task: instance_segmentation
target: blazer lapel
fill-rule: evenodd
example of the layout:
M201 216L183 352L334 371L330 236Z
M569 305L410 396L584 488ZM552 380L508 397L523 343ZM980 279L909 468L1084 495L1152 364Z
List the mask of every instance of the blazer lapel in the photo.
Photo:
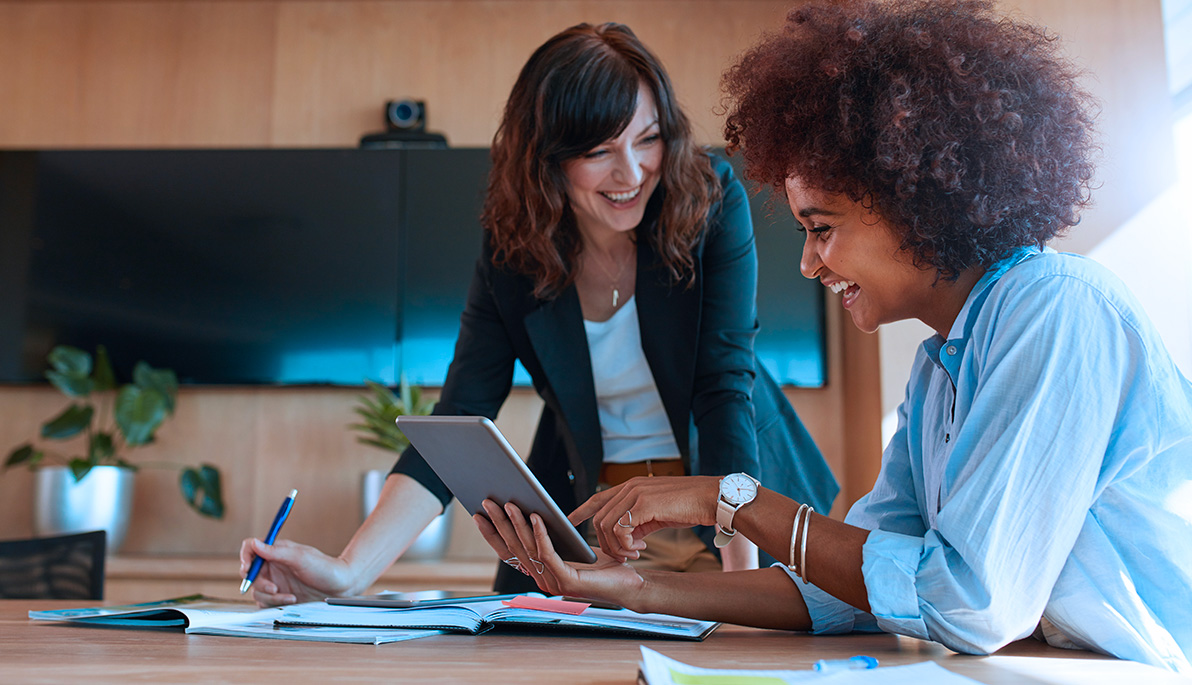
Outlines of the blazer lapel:
M525 316L524 323L529 339L571 434L580 463L572 465L578 492L593 492L603 459L603 450L590 357L577 291L571 285L556 299L545 302Z

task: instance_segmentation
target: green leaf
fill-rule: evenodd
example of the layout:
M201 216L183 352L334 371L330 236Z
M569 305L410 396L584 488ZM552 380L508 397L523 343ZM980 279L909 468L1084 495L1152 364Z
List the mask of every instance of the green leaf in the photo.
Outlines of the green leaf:
M366 396L358 396L359 405L353 410L358 414L365 417L382 415L383 411L382 407L376 402Z
M79 377L85 377L90 375L92 368L92 356L87 352L71 346L60 345L53 348L46 358L54 370L67 375Z
M221 479L219 469L209 464L202 464L199 469L191 468L184 468L181 474L179 483L182 494L187 503L200 514L211 518L222 519L224 514L224 504L222 496Z
M382 409L395 407L401 405L401 400L387 387L373 381L366 380L366 384L372 389L375 400L372 405Z
M76 481L77 482L83 479L91 469L93 465L91 461L80 458L74 458L69 461L68 465Z
M178 385L176 374L171 369L156 369L141 360L134 368L133 377L134 384L144 390L154 390L160 393L165 402L164 406L168 414L172 415L175 407Z
M97 432L92 435L89 448L89 458L92 464L98 465L109 461L115 454L115 445L111 434L106 432Z
M399 452L403 451L410 443L395 424L395 418L405 414L429 414L433 408L432 403L422 401L420 387L409 385L403 374L400 386L400 397L387 387L379 383L366 379L365 383L371 391L371 395L366 394L357 396L358 405L352 410L361 418L363 422L349 424L348 428L365 434L357 437L357 442Z
M85 397L93 390L93 385L90 375L92 367L92 359L89 353L70 346L56 346L50 353L47 358L52 368L45 373L47 379L56 387L68 396L77 397Z
M31 468L37 465L44 457L44 452L35 449L32 445L27 443L13 450L9 455L5 463L5 469L21 464L26 464Z
M93 381L88 377L78 377L67 375L57 371L50 370L45 373L46 378L56 387L66 395L72 397L85 397L89 396L93 389Z
M161 392L151 388L147 389L136 385L129 384L122 387L117 396L114 413L117 425L127 444L132 447L148 444L153 438L154 433L167 416L166 399Z
M393 433L397 431L395 421L397 414L388 415L384 414L369 414L361 412L360 414L364 420L364 424L356 424L352 427L364 430L378 431L386 433Z
M65 439L78 434L90 426L94 412L93 408L89 405L73 404L41 427L41 437L49 439Z
M94 391L105 391L114 389L116 385L115 375L105 346L98 344L96 352L94 371L91 377Z

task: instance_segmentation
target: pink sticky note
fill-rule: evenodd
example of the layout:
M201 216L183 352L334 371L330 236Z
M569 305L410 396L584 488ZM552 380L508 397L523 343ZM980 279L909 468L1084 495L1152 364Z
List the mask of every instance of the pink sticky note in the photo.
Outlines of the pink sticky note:
M511 600L503 601L505 605L514 608L529 609L573 615L578 615L591 605L587 603L520 595Z

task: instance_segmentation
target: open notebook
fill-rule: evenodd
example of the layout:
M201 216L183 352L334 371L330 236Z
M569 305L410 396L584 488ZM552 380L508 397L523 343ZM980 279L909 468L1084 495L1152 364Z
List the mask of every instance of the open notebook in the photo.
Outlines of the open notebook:
M276 625L275 621L282 613L282 608L258 609L254 604L214 599L200 594L166 600L139 604L38 611L29 611L29 618L34 620L61 621L87 625L138 628L182 629L190 634L351 643L378 644L407 640L442 633L438 630L377 629L362 630L315 626Z
M700 621L662 614L640 614L627 609L607 609L588 607L577 613L562 613L555 611L509 606L509 600L497 599L460 604L388 609L384 608L343 606L313 603L283 608L281 616L276 619L279 625L419 629L431 629L476 634L499 628L516 630L584 632L643 638L702 640L719 626L716 622ZM522 596L534 602L536 606L561 606L574 603L547 599L538 593L528 593Z

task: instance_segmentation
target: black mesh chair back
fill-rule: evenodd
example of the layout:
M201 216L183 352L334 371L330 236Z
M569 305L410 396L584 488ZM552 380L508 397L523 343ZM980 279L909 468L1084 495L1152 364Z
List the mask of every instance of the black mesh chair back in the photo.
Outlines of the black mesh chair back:
M0 599L63 599L102 600L103 596L106 532L102 530L54 537L6 541L0 541Z

